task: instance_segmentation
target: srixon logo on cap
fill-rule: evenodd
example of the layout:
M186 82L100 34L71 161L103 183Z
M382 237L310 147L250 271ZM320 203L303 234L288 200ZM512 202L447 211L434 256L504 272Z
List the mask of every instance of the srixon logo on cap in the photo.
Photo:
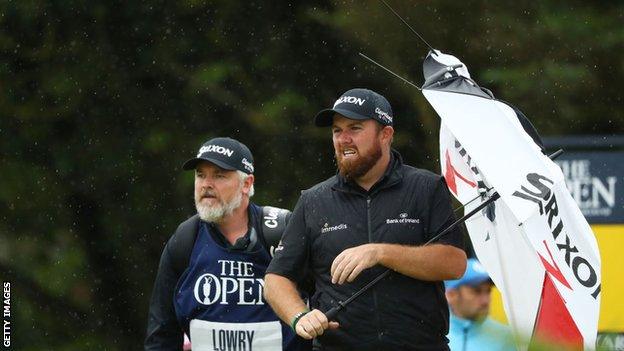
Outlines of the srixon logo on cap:
M356 105L362 106L366 100L365 99L349 96L342 96L334 103L334 107L338 105L338 104L345 103L358 104Z
M208 152L212 152L224 155L228 157L230 157L233 155L234 151L224 147L216 145L210 145L206 146L202 146L199 151L197 155L197 157L199 157L204 153Z

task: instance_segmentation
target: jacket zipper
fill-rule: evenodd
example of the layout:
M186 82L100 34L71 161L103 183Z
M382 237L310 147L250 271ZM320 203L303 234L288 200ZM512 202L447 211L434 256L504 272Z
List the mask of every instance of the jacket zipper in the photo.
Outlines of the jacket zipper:
M377 329L378 341L382 341L383 332L380 328L381 324L377 298L376 289L373 287L372 292L376 317L377 321ZM371 197L367 196L366 200L367 206L367 222L368 240L369 244L373 242L372 228L371 223L371 216L370 212L371 208L370 203L371 205Z

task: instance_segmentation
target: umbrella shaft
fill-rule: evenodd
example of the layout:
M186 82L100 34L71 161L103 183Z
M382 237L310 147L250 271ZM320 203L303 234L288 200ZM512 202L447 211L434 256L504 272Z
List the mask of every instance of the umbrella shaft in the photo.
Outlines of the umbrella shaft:
M339 301L337 306L333 308L326 313L327 318L330 320L342 309L348 304L375 285L381 280L391 273L392 269L387 269L350 297L344 301ZM499 192L494 192L490 198L482 203L474 209L457 220L446 228L441 232L426 242L423 246L427 245L438 239L452 230L457 226L471 217L493 202L500 198ZM553 160L562 154L563 150L560 149L548 156ZM474 199L470 201L471 203Z

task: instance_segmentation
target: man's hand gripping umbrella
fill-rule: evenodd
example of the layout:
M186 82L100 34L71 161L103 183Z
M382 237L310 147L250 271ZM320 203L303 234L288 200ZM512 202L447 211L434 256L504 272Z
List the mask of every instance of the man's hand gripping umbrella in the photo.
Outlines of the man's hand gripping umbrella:
M337 302L337 306L333 307L324 313L328 320L333 320L342 309L346 308L348 304L370 289L383 279L393 272L391 269L387 269L372 280L346 300ZM441 237L450 232L456 227L464 222L500 198L499 192L493 192L489 197L478 206L454 222L438 234L433 237L422 246L428 245L437 240ZM562 154L563 150L560 149L549 156L553 160ZM485 194L476 197L466 204L459 207L456 210L460 209L474 201L485 196ZM491 187L487 190L490 191Z

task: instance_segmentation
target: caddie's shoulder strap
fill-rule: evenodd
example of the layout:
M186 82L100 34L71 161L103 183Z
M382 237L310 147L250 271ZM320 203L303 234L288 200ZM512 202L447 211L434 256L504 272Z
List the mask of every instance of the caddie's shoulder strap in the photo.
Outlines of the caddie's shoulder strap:
M167 248L170 252L173 266L178 276L180 276L188 266L197 235L200 220L198 215L196 214L180 224L167 244ZM290 218L291 213L289 210L270 206L263 206L262 211L261 225L262 231L261 236L270 255L273 256L274 251L280 241L285 228Z
M174 268L178 276L182 274L188 265L195 241L197 236L199 223L200 222L199 215L196 214L180 224L167 244L172 260Z
M280 242L285 229L290 219L291 211L285 209L269 206L262 206L262 233L267 249L272 257L275 249Z

